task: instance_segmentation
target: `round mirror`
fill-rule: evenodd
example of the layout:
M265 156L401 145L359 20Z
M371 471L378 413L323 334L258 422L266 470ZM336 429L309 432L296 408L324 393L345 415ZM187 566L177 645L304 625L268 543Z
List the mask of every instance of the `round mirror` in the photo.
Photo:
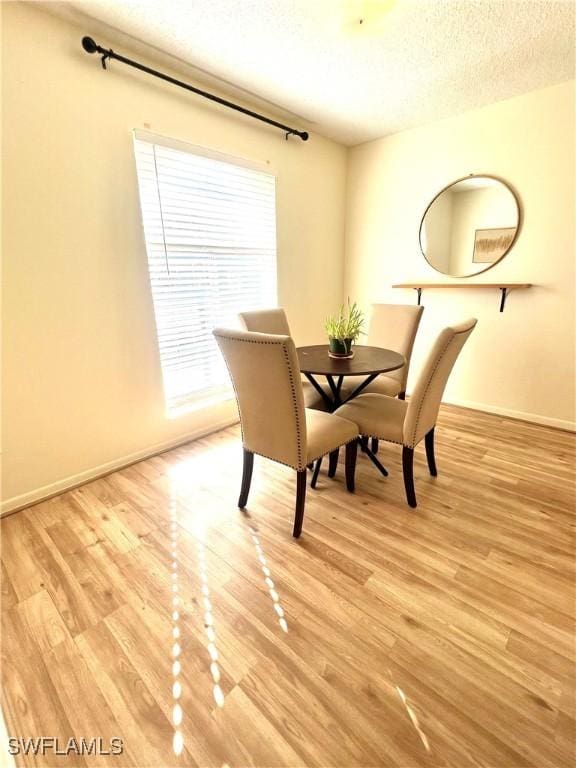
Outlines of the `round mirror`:
M518 201L513 191L503 182L493 177L472 175L454 182L440 191L428 206L423 216L420 227L420 246L423 254L431 266L440 272L456 277L468 277L489 269L502 259L514 244L519 229L520 211Z

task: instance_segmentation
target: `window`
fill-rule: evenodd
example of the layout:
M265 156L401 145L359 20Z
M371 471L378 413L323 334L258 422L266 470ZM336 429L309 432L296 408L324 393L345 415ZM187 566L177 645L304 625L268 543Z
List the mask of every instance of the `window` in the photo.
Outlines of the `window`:
M169 413L184 409L199 400L230 392L229 376L212 335L213 327L236 325L238 311L276 306L276 253L275 176L234 160L142 132L135 132L135 152L142 214L166 403Z

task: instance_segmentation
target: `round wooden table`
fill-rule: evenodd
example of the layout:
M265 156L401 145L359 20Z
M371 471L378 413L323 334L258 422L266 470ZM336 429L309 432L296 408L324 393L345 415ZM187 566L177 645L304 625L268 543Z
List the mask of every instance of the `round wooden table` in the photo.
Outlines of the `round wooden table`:
M297 352L301 371L321 396L330 412L360 394L378 375L400 369L406 364L404 356L391 350L370 346L353 346L354 357L346 359L333 358L328 355L329 345L315 345L314 346L298 347ZM365 378L345 398L341 398L341 389L344 378L349 376ZM319 375L326 377L332 395L332 399L314 377Z

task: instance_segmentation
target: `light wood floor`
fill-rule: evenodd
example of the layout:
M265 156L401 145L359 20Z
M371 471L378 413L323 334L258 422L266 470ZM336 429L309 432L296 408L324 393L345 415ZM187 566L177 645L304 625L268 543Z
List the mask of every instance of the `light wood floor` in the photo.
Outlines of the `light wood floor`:
M242 455L236 427L114 474L2 520L2 671L7 732L13 736L38 736L123 738L122 756L17 758L18 765L169 766L455 766L564 768L572 765L574 716L574 435L465 410L443 407L437 434L438 479L429 478L422 449L417 450L415 473L419 507L411 511L404 502L399 447L381 445L380 457L391 471L387 480L360 456L355 496L344 491L342 465L333 481L322 472L317 491L309 491L302 539L291 539L295 478L291 470L257 457L248 515L236 509Z

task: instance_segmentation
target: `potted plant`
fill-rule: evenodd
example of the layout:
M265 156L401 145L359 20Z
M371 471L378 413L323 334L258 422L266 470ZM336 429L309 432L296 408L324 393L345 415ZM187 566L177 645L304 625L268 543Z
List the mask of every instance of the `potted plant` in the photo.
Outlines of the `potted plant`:
M329 337L329 351L332 356L341 357L351 357L353 353L351 348L353 344L363 332L364 318L363 312L359 309L355 301L352 305L348 298L347 307L341 306L338 315L327 317L325 325L325 329Z

